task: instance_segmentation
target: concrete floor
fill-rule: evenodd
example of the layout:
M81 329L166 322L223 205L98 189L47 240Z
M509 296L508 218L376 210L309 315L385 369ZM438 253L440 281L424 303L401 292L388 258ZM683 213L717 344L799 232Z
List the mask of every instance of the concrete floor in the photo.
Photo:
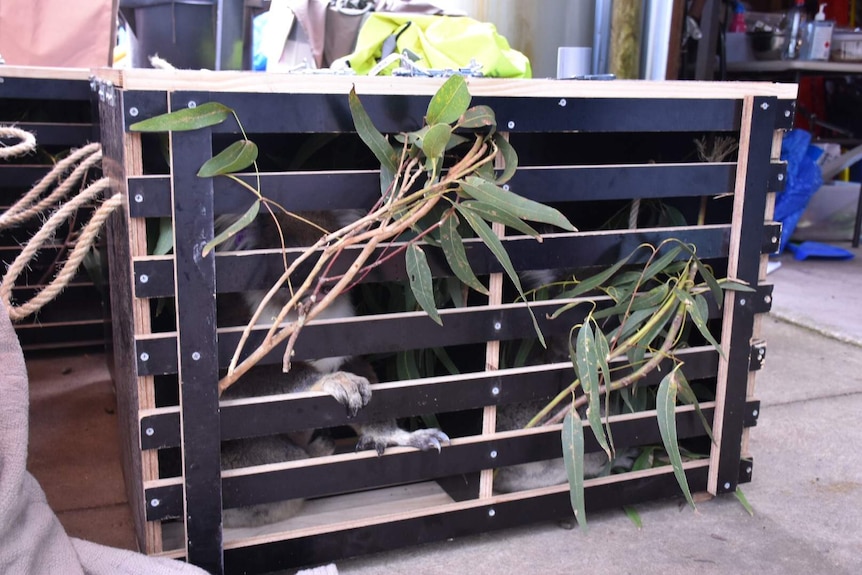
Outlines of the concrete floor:
M757 375L757 396L762 403L760 420L751 433L750 450L754 457L753 481L742 488L756 514L752 518L732 495L701 502L696 513L674 499L637 506L644 525L640 530L620 511L592 514L588 534L542 524L416 547L339 562L338 571L344 575L420 573L572 573L667 574L698 573L853 574L862 572L862 451L862 432L857 415L862 409L862 293L854 291L862 275L862 261L795 261L787 254L780 259L782 266L767 277L775 286L773 310L764 320L762 334L768 343L766 367ZM73 356L28 361L31 384L31 471L37 476L66 529L75 536L125 548L134 548L130 515L122 487L111 388L102 356Z

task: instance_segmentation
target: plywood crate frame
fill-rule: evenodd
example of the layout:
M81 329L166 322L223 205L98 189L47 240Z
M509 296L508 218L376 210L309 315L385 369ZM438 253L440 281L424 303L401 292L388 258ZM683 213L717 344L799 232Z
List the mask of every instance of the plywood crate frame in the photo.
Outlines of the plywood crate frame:
M248 192L225 180L196 178L196 170L212 155L214 134L238 132L234 123L170 135L171 174L142 174L141 136L127 129L136 120L214 100L235 109L248 133L353 132L346 96L352 85L381 132L392 133L419 128L428 100L443 80L319 77L136 71L99 74L102 131L107 173L128 199L124 212L112 220L110 241L115 358L125 428L127 477L142 548L147 552L185 558L214 572L262 572L572 515L567 485L495 496L491 488L493 468L560 456L559 427L494 433L495 405L554 395L572 376L565 363L498 370L495 342L532 334L530 319L521 305L500 303L442 311L442 328L421 312L322 321L309 325L297 342L297 359L484 341L490 351L484 372L375 385L372 402L356 417L361 420L481 408L483 432L454 439L440 454L395 447L382 456L364 452L220 473L219 440L347 423L344 409L331 397L317 393L219 403L216 383L238 340L236 328L216 328L215 292L248 289L242 277L278 254L268 250L200 257L200 248L212 237L214 215L239 212L252 201ZM521 167L511 182L511 190L540 201L623 199L733 194L732 221L713 225L552 234L541 244L522 237L503 238L517 268L609 266L641 243L676 237L696 245L701 259L726 261L728 275L757 286L755 293L727 292L722 310L712 309L722 326L723 359L708 346L684 351L689 379L717 377L716 401L703 405L718 441L708 460L686 463L686 475L693 492L730 493L752 476L746 429L756 423L759 405L753 395L753 373L762 361L765 345L758 338L757 315L770 309L771 286L764 284L766 255L777 248L779 225L769 220L772 192L782 189L785 167L778 159L781 132L791 126L796 86L772 84L514 81L475 79L469 82L474 104L486 103L495 110L500 128L511 133L736 132L741 140L737 162ZM375 170L335 172L262 173L262 191L292 210L369 207L380 190ZM222 533L221 508L296 497L321 497L343 515L330 523L293 523L277 532ZM680 493L670 467L587 480L587 510L632 504ZM661 442L653 411L612 419L613 436L618 447ZM147 256L145 218L173 217L175 250L172 256ZM395 504L372 507L372 516L351 517L345 500L324 495L386 487ZM175 296L178 331L151 333L149 299ZM153 377L177 373L181 382L179 406L155 407ZM183 446L183 476L159 478L156 450ZM500 277L502 270L479 244L467 248L477 273ZM691 407L676 408L680 438L705 435ZM444 479L463 476L471 493L459 495ZM179 518L181 544L169 546L171 518ZM403 265L393 264L379 272L388 279L404 277ZM544 315L554 304L534 304L544 329L555 329ZM600 449L589 437L586 451ZM435 490L435 479L448 489Z
M100 139L96 119L98 112L91 97L90 70L43 67L0 66L0 124L11 125L35 134L38 148L37 153L12 161L0 163L0 204L5 210L46 175L52 166L46 159L47 155L78 148ZM44 350L104 346L108 330L105 296L85 272L79 272L68 287L38 313L16 324L15 328L25 353ZM64 248L59 242L53 242L39 253L27 273L16 282L12 296L15 303L27 302L46 285L34 279L57 269L55 260ZM9 265L43 222L38 217L3 232L1 251L3 264ZM11 111L24 101L34 115L43 115L40 119L14 117ZM75 229L79 231L91 212L88 207L77 211ZM98 170L93 170L89 177L98 176ZM58 240L66 230L61 228Z

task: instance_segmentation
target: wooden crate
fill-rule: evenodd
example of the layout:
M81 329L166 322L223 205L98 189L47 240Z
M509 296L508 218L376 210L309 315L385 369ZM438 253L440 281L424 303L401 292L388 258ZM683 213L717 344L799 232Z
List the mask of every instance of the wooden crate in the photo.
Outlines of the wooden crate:
M95 107L92 103L88 69L74 69L3 66L0 71L0 124L15 126L36 134L38 149L34 154L0 163L0 210L5 210L20 198L50 170L54 159L99 139L98 129L93 120ZM63 293L34 316L15 325L16 331L25 352L49 349L103 346L106 340L107 314L103 304L105 298L91 276L81 270ZM59 230L55 240L41 252L13 289L13 300L19 303L29 300L55 276L70 249L65 240L73 236L89 218L91 210L83 207L77 214L74 223ZM5 270L20 252L22 247L38 230L43 220L35 218L19 226L0 232L0 260Z
M560 426L495 433L495 406L553 395L572 378L564 363L501 370L498 341L533 337L530 321L522 305L503 303L499 286L487 304L443 311L442 328L420 312L371 315L348 321L326 320L309 325L300 337L296 359L337 355L386 353L439 346L471 346L481 357L472 373L376 384L372 401L357 417L364 419L440 414L454 440L440 454L395 447L382 456L363 451L220 474L219 440L347 423L345 410L329 396L314 393L220 404L215 384L237 342L237 328L218 328L213 293L264 287L252 272L279 255L270 250L200 257L200 247L213 236L213 216L244 211L252 196L226 179L197 179L196 170L219 148L237 137L233 124L170 135L171 165L160 173L149 153L157 143L127 129L134 121L214 100L235 109L251 139L292 150L316 134L354 135L347 94L353 84L377 126L387 134L417 128L440 80L158 72L101 73L101 120L107 172L128 199L125 212L112 221L110 245L116 368L126 435L127 474L142 547L146 552L186 558L215 572L262 572L572 515L567 485L501 495L493 492L493 468L560 456ZM692 491L723 495L750 479L752 462L746 448L746 429L756 423L759 406L753 395L753 375L765 350L758 338L757 315L769 309L772 287L763 283L766 254L776 249L780 227L769 219L772 192L781 189L785 167L777 160L781 131L790 127L796 86L732 83L511 81L475 79L468 83L475 102L491 105L522 161L510 189L533 199L576 207L578 233L553 234L540 243L519 236L503 239L518 269L608 267L640 244L675 237L696 245L699 255L718 270L757 286L756 293L728 293L722 311L713 310L713 329L720 334L726 360L705 344L684 351L687 378L713 386L717 398L703 406L718 440L707 459L685 464ZM292 210L370 207L380 190L373 164L262 172L262 192ZM586 481L588 510L631 504L680 493L670 466ZM601 215L633 200L666 200L697 216L702 205L709 206L703 225L598 229ZM269 529L221 531L221 508L296 497L312 498L300 516ZM654 411L612 419L613 437L618 448L661 443ZM739 153L729 162L702 162L693 154L693 140L704 133L739 137ZM146 251L155 218L174 218L175 251L169 256L152 256ZM705 433L690 407L677 408L679 436L700 439ZM173 298L176 324L160 331L154 300ZM502 270L474 245L471 257L480 273L500 278ZM403 280L404 266L393 262L368 281ZM182 450L184 465L173 474L167 471L168 454ZM556 329L544 314L550 307L536 304L536 312L547 331ZM181 383L175 399L160 398L178 376Z

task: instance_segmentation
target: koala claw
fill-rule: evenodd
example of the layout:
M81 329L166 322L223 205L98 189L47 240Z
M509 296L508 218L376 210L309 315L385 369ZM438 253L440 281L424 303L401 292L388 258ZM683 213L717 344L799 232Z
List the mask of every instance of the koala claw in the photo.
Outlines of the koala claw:
M383 455L387 446L398 446L413 447L425 451L436 449L438 453L442 451L442 445L450 443L450 439L445 433L437 429L422 429L411 432L404 431L396 427L390 430L380 431L367 430L371 433L362 433L356 445L356 450L359 451L374 448L378 455Z
M359 409L367 404L371 397L371 391L370 384L367 378L343 371L337 371L323 376L318 384L321 389L331 395L340 403L345 406L350 417L355 416Z

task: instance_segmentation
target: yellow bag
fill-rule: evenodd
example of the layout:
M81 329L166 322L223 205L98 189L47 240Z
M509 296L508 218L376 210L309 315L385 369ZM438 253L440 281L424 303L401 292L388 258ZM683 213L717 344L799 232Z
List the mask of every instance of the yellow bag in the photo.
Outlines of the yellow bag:
M493 24L480 22L468 17L385 13L372 13L360 29L355 51L344 58L357 74L366 74L387 54L383 54L384 43L390 38L395 38L394 53L401 53L406 48L422 58L414 63L423 68L444 69L456 69L469 67L472 58L479 63L485 76L511 78L531 78L531 67L528 58L522 53L512 49L506 39L497 32ZM398 65L394 64L381 73L387 74ZM386 47L391 49L389 40Z

